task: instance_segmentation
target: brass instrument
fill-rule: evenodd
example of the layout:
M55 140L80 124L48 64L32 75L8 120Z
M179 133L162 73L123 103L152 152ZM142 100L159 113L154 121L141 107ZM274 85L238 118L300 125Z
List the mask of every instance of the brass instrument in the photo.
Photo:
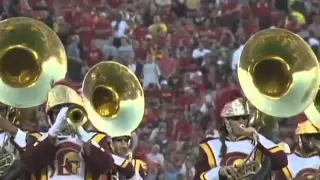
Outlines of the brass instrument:
M20 114L19 108L30 108L44 103L47 99L47 93L51 88L52 84L61 79L65 76L67 68L67 60L65 51L62 43L51 28L39 21L30 18L20 17L0 21L0 100L6 107L6 118L17 124L16 119ZM13 172L19 173L19 168L21 168L18 157L5 149L8 145L11 134L6 134L0 152L0 179L5 178L9 170Z
M251 117L249 122L250 126L255 127L255 128L261 130L258 132L269 132L276 126L277 122L280 118L275 117L271 116L268 115L258 110L254 107L251 107Z
M0 100L3 104L14 107L25 108L40 105L46 101L48 92L51 88L53 83L64 78L67 70L67 59L65 50L63 45L53 30L41 22L30 18L22 17L18 17L16 18L10 18L0 22Z
M64 85L57 85L49 91L47 103L48 109L53 109L62 105L68 105L70 106L66 114L67 121L70 126L75 127L82 126L87 120L87 115L85 110L83 107L83 102L81 97L76 91L69 87Z
M244 93L250 102L260 111L268 115L276 117L290 117L298 114L304 111L312 102L316 96L320 81L319 65L316 57L309 45L301 38L297 35L289 31L282 29L276 28L261 31L250 38L245 45L241 55L238 67L238 77Z
M305 114L308 118L313 124L313 125L319 129L320 129L320 92L318 87L318 92L312 104L305 110Z
M71 106L73 107L69 107L69 108L66 114L67 114L67 120L68 124L74 126L72 127L77 127L81 126L88 120L86 112L84 108L80 106Z
M133 156L131 149L127 155L126 159L131 163L132 163L133 157ZM120 176L118 171L116 174L112 175L111 176L111 180L120 180ZM139 179L138 178L138 177L134 180L141 180Z
M141 121L144 113L144 92L138 79L132 71L126 67L116 62L112 62L108 61L99 63L92 67L85 76L82 86L83 94L83 103L88 115L88 117L93 126L100 131L113 136L120 136L129 134L137 128Z
M9 133L5 133L5 135L3 139L2 145L0 148L0 178L5 176L8 171L17 159L15 155L12 153L7 152L5 148L7 147L10 139L10 135ZM16 119L20 116L20 112L15 108L11 107L4 107L7 108L5 118L9 120L14 123Z

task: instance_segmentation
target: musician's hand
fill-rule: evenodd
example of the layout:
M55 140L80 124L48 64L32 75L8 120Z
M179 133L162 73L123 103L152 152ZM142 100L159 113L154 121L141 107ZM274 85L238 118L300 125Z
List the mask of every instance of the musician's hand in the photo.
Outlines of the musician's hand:
M238 177L236 176L237 172L234 166L222 166L219 171L219 173L220 175L229 179L229 178L232 179L232 177Z
M252 137L257 140L259 140L259 135L255 128L251 127L246 127L248 128L243 127L239 127L243 130L243 135L250 137Z
M68 110L68 109L69 108L65 107L61 109L56 118L54 123L50 128L48 132L50 136L56 137L60 131L61 131L65 128L66 128L68 124L66 120L66 114Z
M7 119L2 116L0 116L0 129L6 132L8 132L14 135L17 133L18 129L14 124Z

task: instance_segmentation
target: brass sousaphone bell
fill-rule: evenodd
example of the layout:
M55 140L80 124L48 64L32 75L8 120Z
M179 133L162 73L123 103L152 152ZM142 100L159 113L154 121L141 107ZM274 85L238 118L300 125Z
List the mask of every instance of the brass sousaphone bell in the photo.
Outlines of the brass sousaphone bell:
M30 18L20 17L0 21L0 100L6 108L7 118L13 121L17 120L22 108L30 108L44 103L47 99L47 95L53 83L65 77L67 69L67 60L63 45L53 30L41 22ZM0 179L11 179L21 171L21 164L13 153L9 152L4 148L8 146L10 135L4 137L0 150ZM9 117L10 114L14 114L12 118ZM26 115L22 117L26 120Z
M142 119L144 112L144 96L143 89L138 79L132 71L126 67L116 62L101 62L92 67L87 73L83 82L83 100L85 108L88 114L89 119L93 126L99 130L113 136L120 136L129 134L138 127Z
M258 110L268 115L276 117L290 117L298 114L304 111L313 101L317 93L320 81L320 76L319 65L316 57L309 45L301 38L297 35L289 31L282 29L277 28L260 31L250 38L244 46L238 66L238 75L241 86L246 97Z
M0 101L9 106L23 108L36 106L45 102L47 98L47 94L54 82L64 78L67 71L67 59L63 44L51 28L39 21L30 18L20 17L15 18L10 18L0 22Z

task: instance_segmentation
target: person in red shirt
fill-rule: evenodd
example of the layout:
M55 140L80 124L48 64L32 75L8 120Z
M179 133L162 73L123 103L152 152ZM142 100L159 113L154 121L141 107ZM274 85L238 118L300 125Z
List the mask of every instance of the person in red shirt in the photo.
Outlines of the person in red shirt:
M135 25L131 32L130 31L131 36L138 40L142 40L147 35L148 31L148 29L147 28L143 26L141 16L137 16L135 19Z
M96 47L96 44L92 42L90 47L88 51L87 50L86 62L87 60L87 65L89 68L102 61L103 59L103 54L100 49Z
M259 25L260 23L258 18L254 18L256 19L253 19L253 21L245 26L244 30L248 38L249 38L260 30L260 26Z
M123 0L107 0L108 6L111 8L120 8L123 4Z
M79 17L79 21L73 21L78 23L74 24L76 29L76 33L79 34L80 38L82 43L87 45L90 44L91 44L91 40L92 40L94 36L93 25L93 21L92 17L89 12L84 12L82 16L83 17Z
M107 43L108 40L107 39L112 36L112 28L110 22L107 18L107 14L103 12L99 14L98 22L94 25L94 36L95 42L98 48L104 47L102 46Z
M220 5L220 12L219 10L217 14L220 18L221 22L227 27L229 27L234 33L236 30L236 28L238 24L239 18L239 14L241 10L241 4L239 4L238 0L230 0L226 1L222 1Z
M200 37L204 37L215 38L219 36L220 32L220 28L217 26L212 25L216 23L211 23L213 22L209 19L208 19L206 20L205 21L204 26L200 26L198 29L198 32Z
M179 107L184 107L192 103L196 98L194 90L190 87L185 87L184 90L184 94L178 97L177 101L177 105L181 106Z
M169 56L169 53L165 51L161 51L161 58L159 60L158 65L161 71L161 73L164 78L168 78L172 76L176 71L178 63L178 61Z
M94 25L95 39L103 40L107 39L112 36L112 28L110 22L107 18L107 14L103 12L101 13L100 13L98 18L98 22Z
M244 21L250 21L252 17L252 13L251 8L250 6L244 6L241 8L240 15L240 19Z
M227 15L237 12L239 12L240 9L238 8L239 6L239 4L238 0L228 0L226 1L221 1L220 7L221 13L221 15Z
M260 24L261 29L265 29L270 27L271 23L271 17L272 7L271 3L267 0L258 0L258 1L252 4L251 7L251 8L253 15L259 18Z
M140 41L140 44L139 42L135 45L137 45L135 48L135 58L139 61L145 61L149 50L148 45L149 44L145 41Z
M74 7L76 8L72 7L69 7L64 13L64 19L65 21L73 26L73 28L78 27L78 21L76 21L74 20L82 14L81 10L79 6Z
M192 133L192 126L185 120L181 117L177 116L171 121L170 121L172 129L171 133L171 137L173 141L185 141Z

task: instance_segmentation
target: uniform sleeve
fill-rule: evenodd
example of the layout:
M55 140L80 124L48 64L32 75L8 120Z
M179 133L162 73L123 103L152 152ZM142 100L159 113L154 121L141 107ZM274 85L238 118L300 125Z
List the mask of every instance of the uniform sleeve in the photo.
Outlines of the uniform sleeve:
M219 171L217 167L217 164L215 155L214 151L208 143L201 143L199 149L197 153L197 161L195 165L196 172L195 173L194 180L202 180L209 176L205 176L212 168L218 170L214 170L209 174L214 174L215 172L215 176L219 178Z
M16 134L13 138L13 140L14 144L18 146L19 148L24 149L26 146L27 132L23 131L19 129L18 130Z
M106 135L102 133L96 133L92 138L91 140L85 143L84 142L83 153L83 158L86 164L86 167L91 171L97 174L101 174L107 172L112 169L113 163L113 159L110 153L109 152L109 148L107 145L107 139L108 139L107 135Z
M282 150L283 149L271 141L265 138L264 136L260 135L259 134L259 138L258 149L256 153L256 156L257 160L262 162L264 157L265 156L269 156L271 160L272 168L272 170L281 170L287 166L288 165L288 161L286 153Z
M48 134L38 133L28 133L26 137L26 145L25 152L21 155L21 160L24 164L27 170L31 173L35 173L40 171L49 164L53 162L55 158L55 155L57 150L55 144L55 140L48 136Z
M117 169L121 175L125 176L128 179L130 179L134 177L136 172L135 173L135 169L132 163L128 160L122 157L112 154L112 157L114 161L114 165L118 168Z
M280 180L290 180L294 177L293 176L291 172L288 168L289 167L286 167L282 169L283 170L277 171L275 172L274 175L275 178L273 179Z
M10 136L8 133L4 132L1 132L0 138L3 144L7 139L7 138L11 138L7 140L11 141L10 142L13 146L16 151L17 149L19 153L20 152L24 151L25 145L26 147L26 142L27 132L23 131L20 129L19 128L17 132L14 136ZM12 151L11 147L7 146L6 145L6 150L11 151ZM8 148L10 149L7 149Z

